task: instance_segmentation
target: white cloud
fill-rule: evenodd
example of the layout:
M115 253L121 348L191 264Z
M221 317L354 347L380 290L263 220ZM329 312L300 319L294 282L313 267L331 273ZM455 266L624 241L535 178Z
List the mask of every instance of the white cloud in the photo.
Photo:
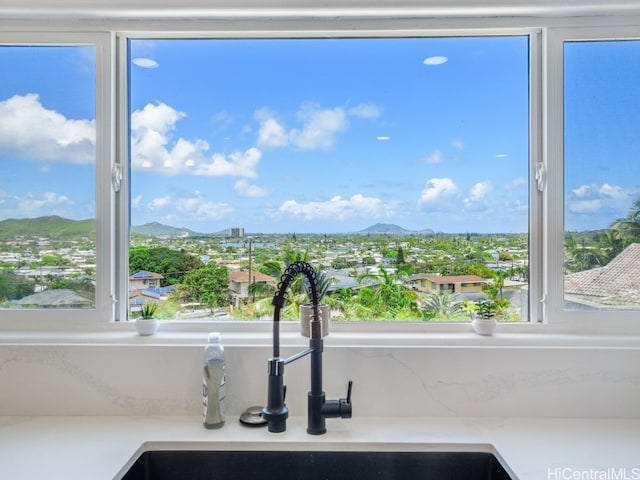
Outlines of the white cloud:
M256 185L250 184L245 180L238 180L234 185L234 191L239 195L243 197L257 198L266 197L270 194L269 190Z
M527 179L524 177L517 177L514 179L506 185L505 184L505 189L508 190L512 190L518 187L518 186L527 184Z
M422 62L426 65L433 66L434 66L443 64L447 62L448 58L444 56L432 56L427 58Z
M622 208L628 203L629 193L619 186L604 184L595 184L584 185L572 190L568 196L567 203L569 211L582 214L589 213L594 213L604 209L617 209Z
M56 111L45 108L40 102L39 95L35 94L17 95L0 102L0 152L5 152L18 157L31 160L64 162L78 164L91 164L95 162L95 120L79 119L69 119Z
M311 150L319 148L324 149L330 149L334 143L336 134L346 130L348 124L346 112L341 108L337 107L333 109L321 109L312 104L306 104L298 111L297 118L304 126L299 130L295 129L291 131L291 137L295 145L304 150Z
M463 150L464 148L464 144L463 140L459 138L456 138L451 141L451 146L456 149L459 150Z
M62 216L73 217L72 208L76 205L69 197L53 192L29 192L22 196L11 195L4 191L0 191L0 212L2 212L2 216L11 217L11 216L22 217L26 216L31 217L46 215L58 215Z
M465 203L478 202L482 200L489 193L493 190L493 186L490 181L477 182L470 190L469 195L465 200Z
M269 148L294 147L302 150L331 149L335 143L337 135L347 130L349 123L349 115L367 119L376 118L381 114L379 108L373 104L361 104L346 111L342 107L328 108L321 108L318 104L308 103L302 105L296 115L296 119L299 125L288 129L274 111L263 109L256 112L255 117L260 122L257 143L259 147Z
M150 68L148 69L156 68L160 65L159 64L158 62L150 58L140 57L132 59L132 63L137 66L143 68Z
M450 178L432 178L427 181L425 187L422 191L418 202L419 204L432 203L445 199L454 197L458 195L460 191L456 184Z
M368 119L374 118L378 118L381 114L380 109L377 105L373 104L366 104L362 103L348 110L349 114L356 117Z
M569 210L574 213L593 213L598 211L602 208L603 204L601 199L586 199L582 200L574 200L569 202Z
M171 134L175 129L176 123L186 115L163 103L155 104L148 104L141 110L133 111L131 119L132 168L149 170L166 175L188 174L198 176L235 176L252 178L257 176L257 167L262 155L259 149L251 148L243 152L238 151L227 155L218 153L208 156L209 144L202 139L190 140L178 138L170 149Z
M170 204L172 200L170 196L166 196L162 197L159 197L155 198L149 202L148 207L150 210L157 211L161 210L165 208Z
M439 150L435 150L434 152L429 155L425 158L424 157L424 162L428 164L437 164L442 162L443 160L443 155L441 151Z
M221 219L227 216L235 210L229 204L210 201L206 197L202 192L194 191L190 196L177 196L167 195L151 199L148 203L144 203L141 197L137 198L135 205L132 202L132 209L137 210L144 216L145 212L153 212L153 217L164 222L198 222Z
M137 209L141 207L143 198L142 195L138 195L131 198L131 208L133 209Z
M236 176L240 177L253 178L257 177L257 167L262 156L261 150L255 148L251 148L243 152L236 152L228 155L216 154L212 156L210 160L204 161L197 165L194 170L194 174L198 175L215 176Z
M367 197L361 194L356 194L347 199L340 196L334 196L330 200L322 201L298 202L294 200L285 201L279 208L279 213L286 216L300 218L306 220L328 219L343 220L355 217L379 218L393 216L396 205L388 204L384 204L379 198L371 197Z
M260 123L257 142L258 145L267 148L275 148L284 147L288 145L290 141L288 132L286 130L275 117L274 113L266 109L263 109L256 112L255 117Z

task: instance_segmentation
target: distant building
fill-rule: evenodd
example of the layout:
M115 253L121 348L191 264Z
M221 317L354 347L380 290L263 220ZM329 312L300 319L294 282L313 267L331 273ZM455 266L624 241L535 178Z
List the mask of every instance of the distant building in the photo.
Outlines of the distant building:
M50 289L23 298L15 302L15 306L26 308L90 308L94 306L94 301L83 296L77 292L66 289Z
M487 284L487 280L475 275L461 275L445 276L421 274L411 276L410 282L416 291L441 294L446 293L456 294L469 293L481 293L483 289Z
M164 279L163 275L156 273L142 270L134 274L129 276L129 291L141 290L143 289L160 287L161 280Z
M263 283L276 287L278 279L256 271L251 272L251 280L249 277L249 271L234 271L229 273L229 288L234 298L234 304L238 305L240 302L249 298L248 288L251 283Z
M176 290L176 286L172 285L166 287L148 288L129 292L129 304L131 311L136 311L139 306L146 303L160 303L165 301L168 299L168 295Z
M245 233L243 227L234 227L229 229L229 236L233 237L234 238L240 238L244 237Z
M143 270L129 276L129 304L131 311L138 311L140 305L146 303L158 303L167 300L167 296L175 290L175 286L161 287L160 284L164 277L160 274Z

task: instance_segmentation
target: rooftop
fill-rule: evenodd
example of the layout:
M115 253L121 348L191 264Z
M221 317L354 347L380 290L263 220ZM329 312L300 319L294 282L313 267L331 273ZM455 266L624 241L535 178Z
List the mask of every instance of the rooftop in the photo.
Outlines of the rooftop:
M640 243L630 245L606 266L571 274L565 276L565 293L572 295L591 297L597 297L597 302L604 305L629 306L640 306Z

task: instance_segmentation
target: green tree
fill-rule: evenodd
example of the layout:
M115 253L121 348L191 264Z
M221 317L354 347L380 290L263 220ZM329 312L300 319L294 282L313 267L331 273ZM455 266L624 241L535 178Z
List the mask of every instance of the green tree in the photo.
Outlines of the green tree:
M161 274L164 278L163 285L172 285L180 283L187 272L204 265L198 258L188 252L175 250L165 247L150 248L145 246L138 246L130 248L129 259L129 264L130 272L133 273L143 270Z
M456 300L455 295L447 292L441 293L443 294L431 293L425 298L423 307L425 311L432 313L431 317L438 319L450 319L461 310L461 302Z
M88 279L77 280L73 279L59 279L55 278L48 285L48 289L65 289L72 290L78 292L82 292L95 293L95 287L92 281Z
M183 282L178 287L182 299L189 302L199 302L210 308L219 307L228 305L228 296L229 278L227 268L214 263L210 263L190 271L184 276Z
M0 272L0 301L5 300L12 300L19 299L34 293L34 285L32 282L23 279L10 271L6 270Z
M378 274L363 274L358 277L358 282L362 283L366 279L372 279L376 281L376 285L373 289L372 302L374 313L377 317L396 318L401 310L408 310L418 313L418 306L415 292L405 285L404 281L407 276L406 271L399 268L390 274L383 266L379 266Z
M601 249L602 249L607 263L611 261L621 253L624 248L624 241L620 234L620 232L614 229L610 229L604 231L598 238Z
M45 255L43 255L40 264L43 266L58 266L65 265L68 261L59 256Z
M494 278L494 287L498 290L500 298L503 299L503 290L506 279L510 276L510 272L503 270L499 270L494 272L493 276Z
M271 276L275 278L280 278L284 271L284 266L282 262L275 260L270 260L263 263L258 267L258 271L264 274Z
M637 198L633 203L627 216L627 217L618 219L613 222L611 228L617 231L621 239L623 239L625 247L632 243L636 243L640 242L640 198Z

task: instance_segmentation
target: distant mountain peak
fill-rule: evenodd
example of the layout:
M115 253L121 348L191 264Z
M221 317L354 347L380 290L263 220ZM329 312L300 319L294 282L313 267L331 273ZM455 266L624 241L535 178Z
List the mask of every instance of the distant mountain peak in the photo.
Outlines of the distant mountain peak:
M54 215L31 218L17 219L13 218L0 221L0 240L5 240L22 236L35 237L48 237L56 239L61 238L95 237L95 220L91 219L79 220L67 219Z
M398 225L394 224L381 223L377 223L357 233L372 234L404 235L415 234L430 235L434 233L431 229L426 229L418 231L408 230Z
M155 221L141 225L131 226L131 231L138 234L149 236L189 236L200 235L200 234L189 229L170 226Z
M403 234L410 233L410 231L403 228L403 227L393 224L377 223L365 229L360 231L359 233L365 233L388 234Z

